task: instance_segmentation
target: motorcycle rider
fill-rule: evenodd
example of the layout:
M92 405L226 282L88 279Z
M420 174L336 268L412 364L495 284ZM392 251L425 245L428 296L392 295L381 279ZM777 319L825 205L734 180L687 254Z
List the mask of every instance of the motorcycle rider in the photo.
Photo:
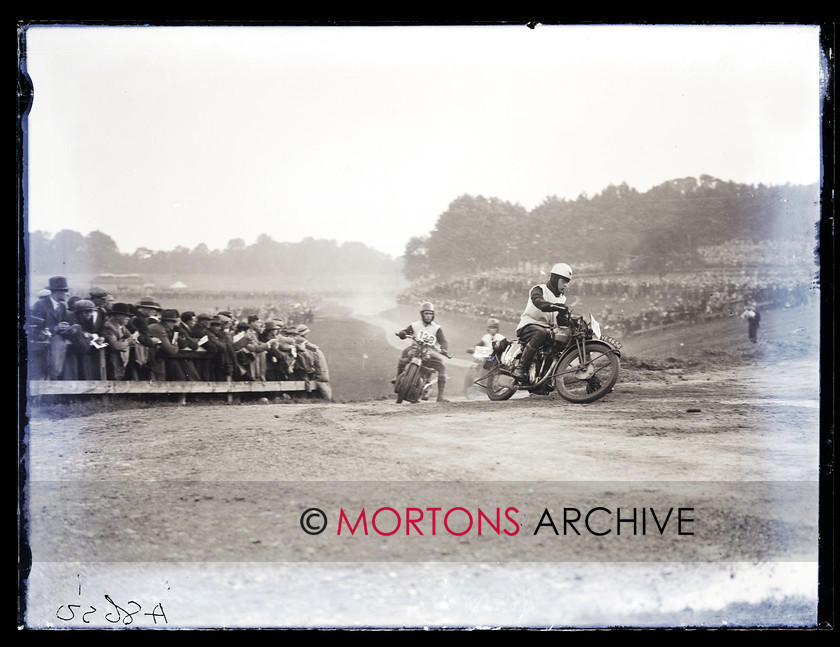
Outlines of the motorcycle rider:
M559 325L568 325L569 310L566 305L565 288L571 280L573 272L571 267L564 263L557 263L551 269L549 280L543 284L533 286L529 293L529 298L515 332L523 347L522 359L512 375L518 382L528 381L528 371L536 353L548 341L552 327Z
M486 332L475 346L493 348L496 343L506 339L505 336L499 333L500 321L495 318L489 318L487 324ZM481 359L472 364L469 368L465 376L464 389L465 397L469 398L469 392L478 378L483 372L484 360ZM468 353L473 354L475 349L467 349Z
M434 350L431 351L427 366L438 372L438 389L437 402L448 402L444 397L446 381L445 367L442 360L444 356L449 358L448 345L442 327L434 321L435 311L433 304L425 301L420 307L421 319L410 324L404 329L396 333L401 339L405 339L409 335L417 336L430 335L435 338ZM407 347L403 352L398 362L397 376L401 373L411 358L411 347ZM392 383L396 382L395 378Z
M482 336L481 341L476 345L482 346L493 347L494 344L506 338L505 336L499 333L500 321L495 318L490 318L487 323L486 334Z

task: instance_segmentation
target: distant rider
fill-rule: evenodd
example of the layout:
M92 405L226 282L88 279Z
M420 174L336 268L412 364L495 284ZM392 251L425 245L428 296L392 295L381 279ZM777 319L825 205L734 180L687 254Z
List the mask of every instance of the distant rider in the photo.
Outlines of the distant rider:
M487 324L486 333L482 336L476 347L488 347L492 349L494 345L506 339L505 336L499 333L500 321L495 318L489 318ZM479 377L483 372L484 359L478 359L475 363L471 365L465 377L464 389L466 397L469 397L469 391ZM466 351L471 354L474 354L475 348Z
M528 372L537 351L546 344L550 337L551 328L558 325L568 325L569 310L566 304L565 289L572 277L572 268L564 263L557 263L552 268L548 282L531 288L528 301L516 330L517 335L523 347L523 351L520 363L513 375L517 381L524 382L528 381Z
M492 348L494 344L506 339L505 336L499 333L500 321L495 318L490 318L487 323L486 334L482 336L478 346L484 346Z
M451 357L448 351L448 345L441 326L434 322L435 313L433 304L425 301L420 307L421 320L412 323L404 329L396 333L401 339L405 339L410 335L421 337L428 335L435 339L427 366L438 372L438 402L446 402L444 395L446 380L445 367L443 363L443 357ZM397 376L401 373L411 358L411 347L407 347L403 352L398 362Z

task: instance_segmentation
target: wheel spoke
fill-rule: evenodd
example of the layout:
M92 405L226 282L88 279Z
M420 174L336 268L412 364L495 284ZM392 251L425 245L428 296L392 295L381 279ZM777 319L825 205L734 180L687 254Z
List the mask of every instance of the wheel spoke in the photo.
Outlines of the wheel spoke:
M599 348L590 350L588 361L581 362L576 352L573 356L569 356L561 363L560 370L555 375L555 388L561 396L574 402L591 402L598 399L611 389L618 377L619 364L617 356L612 352Z

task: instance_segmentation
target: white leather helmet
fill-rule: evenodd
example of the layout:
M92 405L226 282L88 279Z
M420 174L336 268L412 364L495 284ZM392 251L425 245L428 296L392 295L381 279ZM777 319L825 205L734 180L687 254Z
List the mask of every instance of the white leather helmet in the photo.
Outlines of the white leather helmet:
M553 266L551 270L551 274L556 274L568 280L572 280L573 271L571 267L567 264L563 263L558 263Z
M420 305L420 312L422 313L428 311L434 313L435 310L433 304L430 302L425 302Z

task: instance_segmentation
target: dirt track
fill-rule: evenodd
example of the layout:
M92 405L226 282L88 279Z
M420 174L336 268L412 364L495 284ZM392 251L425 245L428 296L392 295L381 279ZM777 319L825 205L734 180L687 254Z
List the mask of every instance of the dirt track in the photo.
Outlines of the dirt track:
M235 410L236 430L225 424L226 410L216 406L190 408L186 429L184 411L171 406L155 410L153 420L133 412L111 412L97 417L66 420L60 424L34 420L32 480L321 480L325 475L344 480L622 480L806 480L814 477L818 457L814 434L818 421L817 402L806 386L814 368L810 363L787 363L783 369L793 384L802 385L796 393L789 384L767 385L765 376L743 368L715 371L625 369L619 387L604 400L590 405L572 405L555 396L536 396L499 403L483 400L398 405L391 401L344 404L317 403L239 406ZM773 446L773 452L761 452L760 448Z
M774 341L774 316L767 316L762 349L752 349L739 337L728 349L720 338L675 359L669 351L687 342L686 331L659 338L647 352L639 339L614 391L598 403L574 406L554 396L522 398L500 403L481 400L397 405L393 400L346 403L271 404L230 407L208 406L173 407L108 412L94 417L32 420L30 481L63 486L58 504L47 486L32 516L34 561L50 556L62 563L36 565L38 585L29 606L33 623L56 623L55 607L82 578L87 588L125 585L127 571L137 584L126 595L172 596L169 607L181 623L203 626L327 625L512 625L521 626L683 623L808 624L814 621L816 521L811 491L785 491L785 508L751 508L750 523L730 525L757 494L732 483L816 482L819 459L818 369L813 328L799 345ZM591 482L593 488L580 496L608 504L616 482L681 483L700 481L720 484L724 496L698 495L701 509L727 522L704 539L704 557L725 549L732 558L689 566L691 552L674 540L660 545L642 562L628 545L585 547L565 564L506 566L533 549L532 562L544 562L547 548L521 543L481 552L469 540L422 547L423 567L407 547L385 549L333 541L313 553L313 538L301 533L298 518L306 504L337 511L338 506L393 505L386 482L411 482L398 500L414 506L434 484L458 482L463 486L487 481L487 491L506 496L499 483ZM551 582L580 582L575 590L543 599L534 591L547 576ZM683 606L668 605L668 569L683 579ZM158 589L162 577L188 591L190 578L203 584L184 598ZM530 531L543 504L536 499L520 520ZM460 581L456 590L451 569L467 568L478 589ZM627 596L602 608L603 597L618 582ZM142 577L131 563L175 561L181 566L154 564ZM505 604L512 581L531 585ZM228 602L208 613L208 594ZM83 489L102 482L112 484L111 493ZM211 562L195 574L183 562ZM327 568L297 562L351 562ZM270 575L269 561L283 574L278 581ZM312 579L312 586L298 591L298 579ZM121 562L97 569L89 564L98 561ZM294 483L292 496L275 485ZM656 501L670 492L663 484ZM510 604L523 607L510 617ZM239 593L231 599L231 581ZM647 562L670 562L665 568Z

